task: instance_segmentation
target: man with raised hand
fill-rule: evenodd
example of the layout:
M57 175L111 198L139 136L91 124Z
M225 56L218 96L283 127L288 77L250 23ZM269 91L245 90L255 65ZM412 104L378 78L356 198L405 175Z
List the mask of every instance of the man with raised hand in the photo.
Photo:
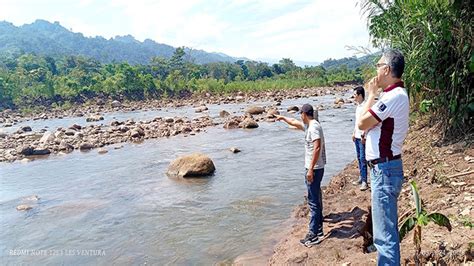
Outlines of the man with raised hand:
M374 240L374 244L378 252L377 265L400 265L400 247L399 243L397 202L404 179L401 155L403 142L407 134L409 121L409 100L407 92L401 79L404 69L404 56L397 50L387 50L376 64L377 74L369 83L367 88L368 94L363 114L358 123L359 130L368 130L366 142L366 158L370 167L371 179L372 216ZM380 87L384 90L378 102L376 102L377 92Z
M307 234L300 242L307 247L310 247L320 243L321 239L318 238L323 236L323 219L322 210L323 206L322 201L321 183L324 173L324 167L326 163L326 158L324 137L322 128L320 124L315 118L317 115L314 111L313 107L309 104L304 104L300 111L302 121L295 119L282 116L276 116L278 121L283 121L292 126L305 132L305 166L306 172L305 177L305 182L307 187L308 199L308 204L310 208L310 212L311 216L309 226L309 230Z

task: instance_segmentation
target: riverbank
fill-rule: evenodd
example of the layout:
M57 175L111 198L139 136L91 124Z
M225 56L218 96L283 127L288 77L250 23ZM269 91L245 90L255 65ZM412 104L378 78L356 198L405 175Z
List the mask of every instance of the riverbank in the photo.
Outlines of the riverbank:
M15 125L19 122L33 120L61 119L67 117L84 117L84 119L98 117L102 114L114 112L132 112L132 111L168 108L179 108L185 106L199 107L208 104L234 104L259 101L271 102L276 105L285 99L330 95L335 95L353 87L354 86L337 86L333 87L316 87L297 89L291 89L273 90L249 92L241 92L226 94L197 93L193 94L188 97L174 98L163 98L151 100L135 101L121 101L104 98L98 98L90 100L84 104L78 105L73 105L66 108L50 108L42 107L32 108L31 112L23 113L18 110L7 109L0 112L0 123L5 127L10 127Z
M125 103L114 101L105 104L100 98L95 104L79 106L73 109L65 111L53 110L28 116L24 116L19 113L8 110L3 111L0 118L5 129L16 125L16 131L9 133L0 131L0 162L5 161L28 160L41 156L46 156L50 154L65 153L75 150L85 151L100 147L99 153L106 153L107 149L102 147L117 144L113 148L120 148L120 143L129 142L140 142L144 140L182 135L187 136L197 134L212 126L223 126L228 129L237 128L253 128L258 127L258 121L274 122L274 115L282 111L297 111L297 109L283 109L279 106L284 99L308 98L318 96L343 94L352 87L310 88L298 90L284 90L248 93L238 93L231 95L194 95L189 98ZM107 123L101 123L106 115L112 113L117 114L138 111L173 110L191 106L191 111L200 115L194 118L180 116L168 117L156 116L151 119L128 119L124 120L114 119ZM63 119L67 117L80 117L83 123L76 123L66 126L54 128L43 128L35 131L28 125L28 121L35 120ZM240 104L243 109L231 113L223 108L216 114L210 115L207 105L217 105ZM335 95L335 104L328 106L317 106L320 110L330 108L340 108L345 104L352 103Z
M422 229L422 254L425 262L430 261L440 264L456 265L468 261L472 263L473 259L474 231L472 230L474 219L473 205L474 201L474 148L471 136L453 144L439 145L441 137L435 127L430 128L422 121L411 126L404 148L403 155L405 179L417 181L425 209L429 212L440 212L449 217L453 228L451 232L432 223ZM324 220L324 240L318 245L311 248L304 247L298 242L307 233L308 209L305 203L295 208L292 217L295 221L284 238L277 244L269 261L271 265L303 264L308 265L361 265L374 264L376 260L376 253L364 253L368 242L364 239L370 201L370 190L362 191L351 182L358 178L358 170L354 161L333 178L323 192ZM398 202L400 222L406 214L413 210L412 195L408 182L405 182ZM402 242L401 249L402 263L413 262L414 247L412 231Z

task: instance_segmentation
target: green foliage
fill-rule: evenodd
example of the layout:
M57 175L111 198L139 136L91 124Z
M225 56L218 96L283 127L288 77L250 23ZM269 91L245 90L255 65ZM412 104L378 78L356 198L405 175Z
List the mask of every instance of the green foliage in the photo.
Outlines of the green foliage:
M433 213L429 214L423 209L421 200L417 186L415 181L412 180L410 183L413 195L414 202L415 206L415 214L405 219L399 229L400 243L409 231L415 229L414 237L415 253L415 258L417 259L421 251L421 243L422 237L421 233L422 227L426 226L429 222L433 222L438 225L445 227L450 231L453 230L449 219L444 215L440 213Z
M445 137L456 136L473 131L473 109L474 93L472 87L474 63L473 38L473 31L472 27L474 23L473 6L470 0L397 0L393 1L371 0L363 0L360 5L368 18L368 27L375 47L391 47L399 49L404 53L406 64L404 79L410 94L411 100L416 106L424 101L433 101L428 105L424 104L420 111L429 112L434 119L444 126Z
M272 66L262 62L238 60L234 63L221 62L202 65L186 62L186 54L183 48L177 48L171 59L155 57L149 65L131 65L127 63L102 64L94 60L81 57L70 56L57 58L26 54L19 56L0 56L0 108L13 107L29 109L29 106L48 105L58 108L68 107L72 103L82 103L91 98L102 96L135 100L164 97L180 97L195 92L227 93L239 91L252 91L276 89L288 89L332 85L338 83L362 81L362 69L348 69L345 65L327 70L321 66L301 68L296 66L291 59L285 58Z
M420 111L424 113L425 113L429 112L430 108L433 104L433 100L426 100L426 99L420 102Z

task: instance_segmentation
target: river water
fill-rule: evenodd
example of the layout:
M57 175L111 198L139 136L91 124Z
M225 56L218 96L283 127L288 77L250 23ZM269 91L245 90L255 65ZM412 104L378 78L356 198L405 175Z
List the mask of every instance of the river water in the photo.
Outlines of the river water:
M274 244L274 236L281 232L295 205L301 203L305 194L303 133L289 128L282 122L271 123L261 122L259 128L248 130L239 129L225 130L220 126L189 137L179 136L163 139L148 140L140 144L124 144L123 148L116 150L109 147L109 153L99 156L96 151L56 155L26 163L0 163L0 261L9 264L162 264L210 264L231 262L241 254L251 254L264 257L264 250ZM327 164L325 171L324 184L355 157L351 140L354 106L348 105L342 109L322 110L319 114L326 138ZM217 170L212 177L204 179L178 180L168 178L165 173L170 162L178 156L198 151L211 156ZM286 106L309 102L328 106L334 99L334 95L316 98L288 100L283 101L281 110L286 110ZM211 116L216 116L219 110L241 110L243 106L209 106ZM14 207L24 203L32 205L33 209L26 212L17 211ZM180 109L175 112L167 110L169 116L190 114L192 110ZM65 120L46 120L42 126L54 127ZM234 154L227 149L237 146L243 152ZM24 198L37 194L41 200L33 201ZM139 118L148 117L141 112Z

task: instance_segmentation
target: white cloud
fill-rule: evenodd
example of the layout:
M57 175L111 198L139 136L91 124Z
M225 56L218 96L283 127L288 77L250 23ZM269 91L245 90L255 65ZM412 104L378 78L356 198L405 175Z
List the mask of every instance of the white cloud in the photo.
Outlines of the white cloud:
M320 0L195 0L176 1L162 0L77 0L73 1L61 0L1 0L0 20L6 20L18 25L31 22L38 18L59 22L67 28L71 28L76 32L81 32L87 36L101 35L107 38L117 35L131 34L140 40L149 38L161 43L227 53L234 56L244 56L250 58L275 58L289 57L295 60L320 61L330 57L335 58L353 55L343 47L347 45L367 45L369 41L365 22L361 19L359 8L345 0L324 1Z

